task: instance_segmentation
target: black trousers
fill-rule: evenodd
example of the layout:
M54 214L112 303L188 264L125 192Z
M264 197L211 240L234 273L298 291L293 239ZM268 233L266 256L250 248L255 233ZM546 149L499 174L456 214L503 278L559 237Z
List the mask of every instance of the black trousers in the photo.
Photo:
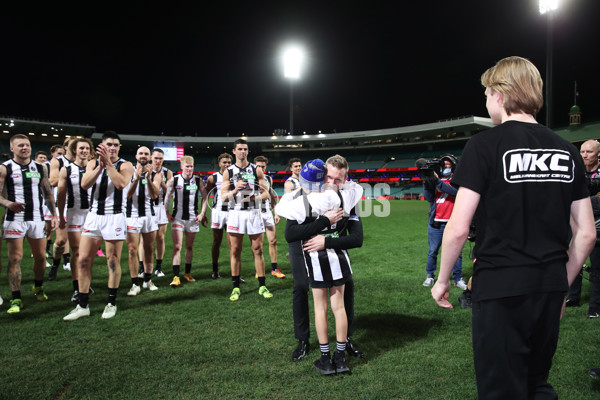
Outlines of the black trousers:
M301 340L308 341L310 336L309 297L309 280L304 261L301 241L289 243L289 250L290 264L294 282L293 285L293 306L294 333L296 339ZM353 323L354 311L354 283L351 277L345 284L344 302L348 321L348 336L352 335L354 331Z
M474 361L479 400L498 399L524 400L529 399L559 399L553 388L547 381L558 340L560 316L564 296L563 292L550 292L525 295L484 301L474 302L472 312L472 333Z

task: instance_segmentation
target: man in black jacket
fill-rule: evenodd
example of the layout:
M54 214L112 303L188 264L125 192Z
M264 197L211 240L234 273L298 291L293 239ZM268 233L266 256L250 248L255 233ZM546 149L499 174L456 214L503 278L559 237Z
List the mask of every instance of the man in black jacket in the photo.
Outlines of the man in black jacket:
M313 251L325 248L346 249L362 246L363 232L362 223L357 213L353 212L345 216L348 221L343 231L339 233L339 237L326 237L317 235L320 231L340 221L340 215L333 212L326 213L310 223L300 224L292 220L287 220L285 234L286 240L289 244L290 264L294 281L293 292L293 307L294 331L298 344L292 355L292 361L300 361L306 356L309 350L309 334L310 330L308 297L309 281L302 251ZM327 172L325 178L325 184L336 190L341 189L347 177L348 165L344 157L337 155L326 160ZM348 321L348 337L346 345L346 349L349 355L362 358L362 353L351 340L351 336L354 331L353 321L354 311L354 283L351 277L345 284L344 300ZM306 196L307 192L302 188L294 190L291 195L295 197ZM304 240L304 250L302 247Z

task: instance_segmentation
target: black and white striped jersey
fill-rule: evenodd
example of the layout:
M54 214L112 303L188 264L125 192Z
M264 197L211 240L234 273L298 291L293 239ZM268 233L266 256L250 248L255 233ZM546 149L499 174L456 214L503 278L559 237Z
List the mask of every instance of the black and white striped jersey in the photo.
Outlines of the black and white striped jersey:
M271 211L271 206L270 201L271 197L269 196L268 198L261 201L261 210L262 212ZM265 174L265 179L267 187L263 188L270 193L270 191L272 187L273 178L270 176Z
M41 185L44 175L44 167L40 164L32 160L27 165L21 165L12 159L3 163L7 171L5 182L6 198L10 201L24 203L26 209L22 212L16 213L7 208L5 219L8 221L43 221L43 211L44 197Z
M172 216L176 219L184 221L189 221L195 219L198 214L198 205L200 193L201 178L194 174L190 179L186 179L180 174L178 174L173 177L173 192L174 196Z
M154 206L161 206L161 208L164 204L164 197L166 193L163 189L162 184L159 188L159 194L157 198L153 200ZM150 179L153 181L156 174L160 172L164 173L163 174L163 183L167 183L167 173L169 169L163 166L160 170L161 171L157 171L153 170Z
M291 176L287 178L285 182L291 181L293 184L294 185L292 190L294 190L300 187L300 183L299 179L292 176Z
M132 196L127 199L126 216L130 218L153 216L155 215L154 208L154 202L149 193L148 186L152 181L147 177L147 173L143 173L137 183L137 186ZM134 177L135 175L135 167L134 169Z
M67 180L67 190L66 203L67 209L72 209L83 210L81 209L89 210L90 206L90 199L92 188L85 190L81 187L81 180L86 171L86 167L80 166L74 163L71 163L66 166Z
M126 197L129 184L124 188L120 190L115 188L108 175L107 169L103 169L92 188L92 202L90 211L95 213L98 215L105 215L120 214L125 212L125 207L127 199ZM113 164L117 171L120 171L121 166L126 162L124 159L119 159Z
M222 200L222 196L221 192L223 180L222 172L218 171L212 174L213 179L213 183L215 186L211 191L214 197L213 198L212 207L224 211L228 211L228 204L223 204Z
M241 168L236 165L235 164L228 168L230 184L229 188L230 191L234 189L237 181L242 180L246 183L246 187L236 194L233 199L233 204L230 200L229 209L242 210L248 210L258 208L254 201L243 201L243 199L253 196L259 196L261 192L258 186L258 181L256 165L251 162L248 166Z

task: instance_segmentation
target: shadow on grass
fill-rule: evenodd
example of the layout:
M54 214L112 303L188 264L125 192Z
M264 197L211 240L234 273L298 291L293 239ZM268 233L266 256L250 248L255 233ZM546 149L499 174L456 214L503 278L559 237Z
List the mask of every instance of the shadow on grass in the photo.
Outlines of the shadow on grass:
M383 353L395 348L404 347L407 343L419 340L428 336L429 332L432 328L441 326L442 322L434 319L422 318L394 313L377 313L373 314L362 315L356 318L354 323L358 334L353 338L359 342L360 348L364 351L368 360L372 359Z

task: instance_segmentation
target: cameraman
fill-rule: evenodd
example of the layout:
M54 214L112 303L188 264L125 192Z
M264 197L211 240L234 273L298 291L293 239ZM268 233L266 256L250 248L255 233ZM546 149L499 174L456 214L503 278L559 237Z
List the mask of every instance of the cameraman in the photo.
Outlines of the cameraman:
M592 288L590 295L588 310L586 317L591 319L600 317L600 247L595 247L592 251L589 257L590 261L589 278ZM590 178L600 178L600 143L596 140L588 140L581 145L580 151L586 170L586 176L589 182ZM578 274L570 288L566 302L566 307L576 307L580 306L581 291L582 285L582 273ZM599 195L591 190L592 198ZM593 206L595 201L592 201Z
M435 274L437 263L437 257L442 241L444 230L452 212L457 191L450 183L456 164L456 158L451 155L445 155L440 158L441 174L443 178L438 177L438 172L434 171L426 175L423 181L424 193L425 198L430 204L428 231L428 237L429 247L426 270L427 276L422 286L430 287L434 284ZM453 269L453 278L455 286L463 290L467 289L467 285L462 278L462 256L459 256Z

